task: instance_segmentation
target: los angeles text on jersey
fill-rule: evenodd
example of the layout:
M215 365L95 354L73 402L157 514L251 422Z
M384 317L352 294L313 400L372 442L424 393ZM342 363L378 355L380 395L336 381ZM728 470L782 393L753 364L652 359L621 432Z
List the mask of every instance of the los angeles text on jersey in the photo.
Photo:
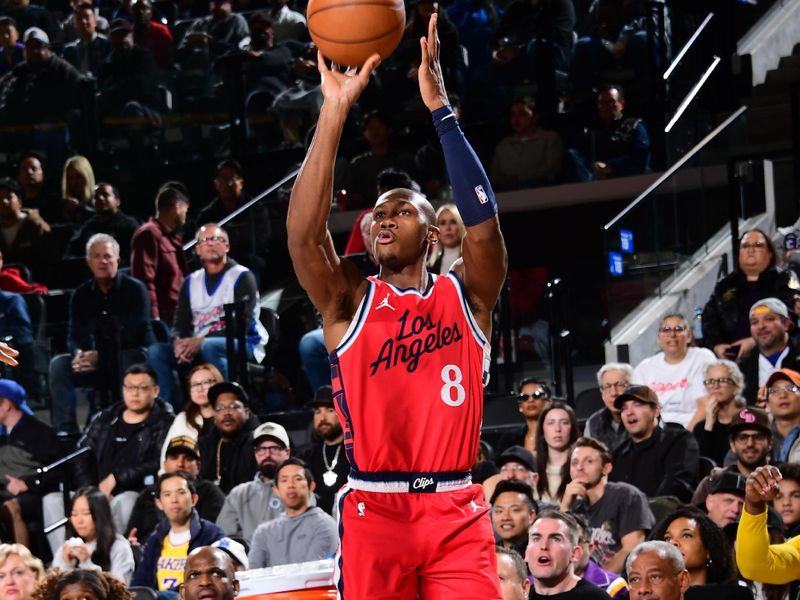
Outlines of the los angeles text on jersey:
M388 370L400 364L404 365L408 373L415 372L424 354L430 354L442 348L462 340L462 333L457 323L449 325L443 324L441 320L434 322L429 311L426 315L419 314L411 318L409 308L397 319L398 327L396 335L389 338L382 344L375 360L370 363L371 369L370 376L374 375L381 369Z

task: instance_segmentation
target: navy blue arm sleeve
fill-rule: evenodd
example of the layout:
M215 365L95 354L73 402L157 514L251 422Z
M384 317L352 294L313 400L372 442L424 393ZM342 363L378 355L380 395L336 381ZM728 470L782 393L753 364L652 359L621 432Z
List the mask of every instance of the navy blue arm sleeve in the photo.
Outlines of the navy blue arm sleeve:
M485 171L473 149L467 141L450 106L445 106L432 112L433 120L442 145L447 170L457 207L464 223L468 226L477 225L493 217L497 212L497 206L494 194Z

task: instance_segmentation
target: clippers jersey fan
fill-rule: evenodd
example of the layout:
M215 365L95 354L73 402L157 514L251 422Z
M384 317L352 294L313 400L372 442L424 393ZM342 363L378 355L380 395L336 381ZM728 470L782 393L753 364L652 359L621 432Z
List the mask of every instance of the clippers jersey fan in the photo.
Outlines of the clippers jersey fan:
M390 472L421 473L468 472L472 467L478 446L483 412L483 385L488 374L490 347L472 317L457 276L452 272L443 276L430 275L432 283L424 294L414 289L402 290L374 277L368 277L368 289L341 343L330 355L334 399L344 432L344 444L354 474Z

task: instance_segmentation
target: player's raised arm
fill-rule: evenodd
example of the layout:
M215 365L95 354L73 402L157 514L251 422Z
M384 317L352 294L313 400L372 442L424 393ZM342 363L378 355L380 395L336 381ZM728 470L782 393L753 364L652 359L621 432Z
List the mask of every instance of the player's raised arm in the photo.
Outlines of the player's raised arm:
M345 268L336 254L327 225L333 193L333 169L340 137L349 111L368 83L370 74L380 61L378 54L372 55L357 73L351 72L344 73L328 68L319 53L318 66L322 78L321 87L324 99L314 137L291 194L287 219L288 247L298 279L316 307L324 314L344 289L357 285L359 278L354 269Z

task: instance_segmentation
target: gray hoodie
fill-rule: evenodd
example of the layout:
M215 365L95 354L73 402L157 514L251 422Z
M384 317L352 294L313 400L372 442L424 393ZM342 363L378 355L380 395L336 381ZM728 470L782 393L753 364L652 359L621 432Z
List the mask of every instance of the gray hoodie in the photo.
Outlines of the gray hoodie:
M338 543L337 526L332 517L317 507L310 507L307 511L297 516L291 517L284 514L266 523L259 525L254 534L248 558L250 569L269 567L277 565L303 562L322 559L331 556L335 553Z

